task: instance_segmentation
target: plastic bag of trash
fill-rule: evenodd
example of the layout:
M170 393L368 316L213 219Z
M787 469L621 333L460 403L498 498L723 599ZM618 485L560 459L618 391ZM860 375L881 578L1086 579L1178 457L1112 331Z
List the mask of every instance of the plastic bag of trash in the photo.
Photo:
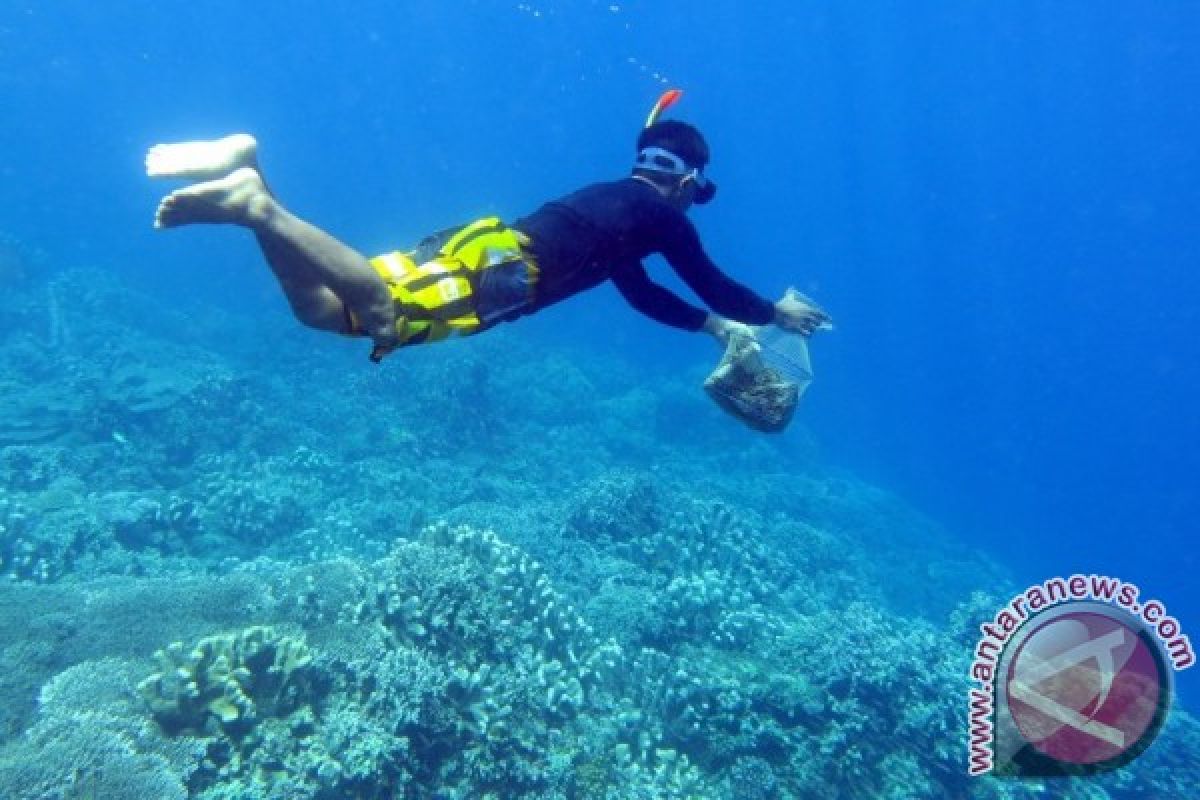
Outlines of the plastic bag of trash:
M801 398L812 381L813 376L806 337L774 326L749 328L753 335L736 333L731 335L722 360L704 382L704 389L722 409L754 429L766 432L781 432L790 423Z

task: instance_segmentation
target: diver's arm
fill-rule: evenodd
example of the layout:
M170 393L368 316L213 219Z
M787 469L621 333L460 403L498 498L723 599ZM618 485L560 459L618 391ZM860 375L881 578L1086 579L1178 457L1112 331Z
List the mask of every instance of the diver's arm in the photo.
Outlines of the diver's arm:
M738 335L754 339L755 335L752 328L742 323L724 318L718 315L709 313L702 328L702 330L715 338L720 345L724 346L728 344L731 336Z
M634 309L663 324L689 331L699 331L705 328L707 320L712 316L688 303L666 288L652 281L641 263L633 262L613 269L612 282L624 298Z
M776 309L774 304L725 274L706 254L695 229L682 213L675 213L658 228L661 232L660 251L683 280L713 311L742 323L754 325L765 325L776 321Z

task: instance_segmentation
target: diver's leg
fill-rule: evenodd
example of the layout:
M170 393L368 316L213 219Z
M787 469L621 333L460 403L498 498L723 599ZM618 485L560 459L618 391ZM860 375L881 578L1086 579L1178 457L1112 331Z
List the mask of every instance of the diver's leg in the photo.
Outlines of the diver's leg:
M146 175L156 178L181 178L193 180L208 180L222 177L241 167L257 167L257 142L251 134L238 133L215 140L193 141L155 145L148 150L145 159Z
M324 330L346 332L346 308L354 313L362 330L379 344L390 345L395 337L395 313L390 293L380 276L362 255L319 229L291 214L267 191L257 170L244 166L219 179L200 183L172 192L162 200L155 215L155 227L166 228L192 224L233 224L252 229L297 318L305 324Z

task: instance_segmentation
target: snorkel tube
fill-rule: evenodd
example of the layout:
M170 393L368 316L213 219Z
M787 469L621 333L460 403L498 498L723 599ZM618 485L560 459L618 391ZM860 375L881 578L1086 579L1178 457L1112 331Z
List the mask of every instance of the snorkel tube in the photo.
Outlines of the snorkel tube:
M648 128L654 125L665 111L681 99L683 92L679 89L669 89L662 94L651 110L646 120L644 127Z
M682 99L683 91L679 89L667 89L659 98L652 108L645 122L644 129L650 128L658 122L665 111ZM695 198L697 204L707 204L715 197L717 185L710 180L706 180L698 167L693 170L692 178L696 181L697 187ZM639 164L643 158L639 155ZM678 163L683 163L681 158Z

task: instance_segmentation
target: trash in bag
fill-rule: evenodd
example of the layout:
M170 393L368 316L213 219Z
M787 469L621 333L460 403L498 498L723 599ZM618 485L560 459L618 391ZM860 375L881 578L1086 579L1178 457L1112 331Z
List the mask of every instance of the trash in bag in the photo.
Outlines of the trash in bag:
M751 328L753 335L731 334L723 359L704 382L704 389L722 409L754 429L765 432L781 432L788 426L803 395L813 378L806 337L771 326Z

